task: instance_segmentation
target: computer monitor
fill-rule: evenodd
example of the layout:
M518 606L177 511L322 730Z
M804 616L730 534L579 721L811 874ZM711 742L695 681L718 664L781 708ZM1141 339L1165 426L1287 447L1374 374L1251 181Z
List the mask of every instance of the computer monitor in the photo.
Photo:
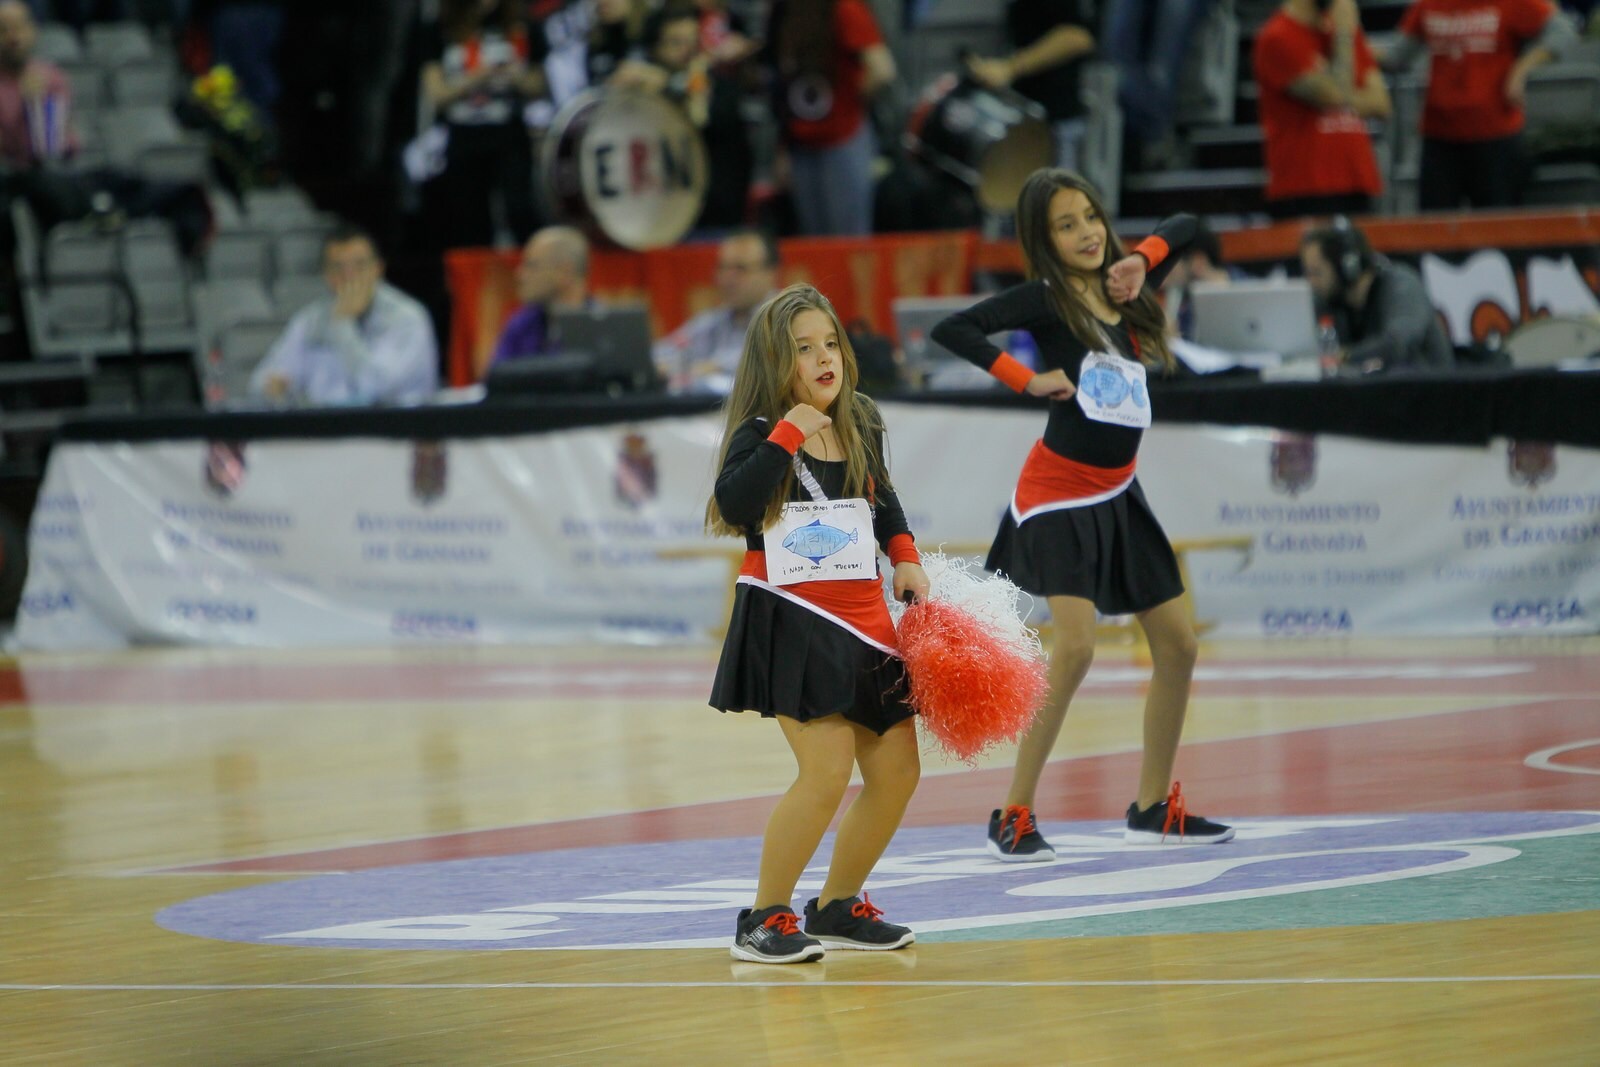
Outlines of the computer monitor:
M586 308L556 311L551 315L549 335L553 351L565 356L587 356L592 362L594 375L604 392L647 392L659 389L660 382L652 360L652 340L648 308L642 305L595 305Z
M974 295L931 297L900 297L892 300L891 307L900 343L906 357L907 368L912 378L930 390L979 389L999 385L987 372L930 340L929 335L936 324L951 314L968 309L982 298ZM1004 349L1010 340L1007 334L997 334L990 339Z
M594 358L586 354L547 353L498 362L490 366L484 380L485 395L492 400L525 396L568 395L606 392L605 384L599 379Z
M1273 280L1242 280L1224 284L1196 283L1189 289L1194 311L1194 338L1197 344L1233 353L1277 353L1287 361L1317 356L1316 318L1310 285L1302 279L1277 279Z

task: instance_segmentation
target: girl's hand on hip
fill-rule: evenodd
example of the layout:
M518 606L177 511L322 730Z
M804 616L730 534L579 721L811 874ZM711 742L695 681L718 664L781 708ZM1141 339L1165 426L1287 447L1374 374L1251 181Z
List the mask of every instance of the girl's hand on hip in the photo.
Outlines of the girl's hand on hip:
M1054 369L1034 376L1027 385L1026 391L1029 395L1047 397L1052 400L1067 400L1077 391L1064 370Z

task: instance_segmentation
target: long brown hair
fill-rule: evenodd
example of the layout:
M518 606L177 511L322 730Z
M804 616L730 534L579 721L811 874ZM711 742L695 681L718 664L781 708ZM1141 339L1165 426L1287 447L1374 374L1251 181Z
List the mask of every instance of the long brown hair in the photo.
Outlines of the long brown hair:
M1061 168L1042 168L1031 173L1018 196L1017 227L1030 279L1044 279L1055 308L1077 338L1093 351L1105 346L1104 326L1078 294L1070 279L1075 277L1097 286L1108 307L1118 309L1136 340L1139 359L1171 371L1177 363L1165 339L1166 319L1163 310L1147 285L1131 303L1117 304L1104 290L1108 267L1129 254L1112 227L1096 188L1079 175ZM1091 275L1067 267L1060 258L1051 235L1050 203L1057 191L1076 190L1085 196L1094 214L1106 224L1105 253L1101 267Z
M770 429L797 403L795 391L798 357L792 322L799 313L812 309L827 314L838 337L840 391L828 413L845 461L845 496L868 498L875 486L888 486L887 472L877 443L883 428L881 415L871 399L857 392L858 366L850 341L831 303L814 286L792 284L763 302L752 315L731 393L726 403L723 441L718 453L717 470L722 470L734 433L751 418L765 418ZM794 475L790 470L769 503L759 525L763 531L776 522L790 496ZM705 526L712 535L740 536L745 531L724 520L713 494L706 507Z

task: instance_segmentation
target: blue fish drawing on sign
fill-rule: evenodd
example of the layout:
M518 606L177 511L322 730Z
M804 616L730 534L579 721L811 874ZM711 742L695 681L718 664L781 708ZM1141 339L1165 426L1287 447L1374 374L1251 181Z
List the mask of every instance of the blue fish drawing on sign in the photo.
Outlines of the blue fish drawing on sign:
M825 525L818 519L803 527L793 530L782 543L783 547L798 555L808 559L814 564L850 545L858 542L858 534L854 531L847 532L836 527Z
M1148 406L1148 399L1143 382L1136 379L1131 381L1115 369L1102 365L1088 368L1081 376L1079 388L1101 407L1115 407L1130 395L1135 406L1142 408Z
M1130 384L1123 376L1108 367L1096 366L1086 370L1080 378L1079 389L1102 407L1114 407L1120 404L1130 393Z

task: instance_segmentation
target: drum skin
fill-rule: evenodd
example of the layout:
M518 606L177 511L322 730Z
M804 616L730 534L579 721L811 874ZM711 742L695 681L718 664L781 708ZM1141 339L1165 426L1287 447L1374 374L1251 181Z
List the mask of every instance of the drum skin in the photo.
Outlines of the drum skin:
M673 103L655 94L589 89L575 96L556 114L544 143L540 166L554 210L562 219L622 248L645 250L673 245L691 229L703 206L708 176L707 157L699 132Z
M915 155L971 187L985 210L1009 214L1028 175L1039 168L1052 165L1054 158L1052 131L1043 107L1009 89L992 89L949 73L932 83L921 95L909 119L902 143Z

